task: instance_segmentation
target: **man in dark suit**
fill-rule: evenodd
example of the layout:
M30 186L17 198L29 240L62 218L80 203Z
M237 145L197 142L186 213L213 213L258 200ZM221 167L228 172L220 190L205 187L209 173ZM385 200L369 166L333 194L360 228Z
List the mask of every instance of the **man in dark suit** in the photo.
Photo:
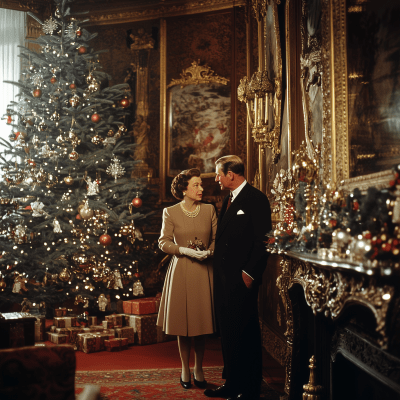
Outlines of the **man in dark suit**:
M224 199L218 221L214 257L214 297L217 325L220 333L224 363L223 378L227 380L224 385L216 389L206 389L204 394L209 397L221 397L231 399L251 400L259 399L262 376L262 363L261 338L258 315L258 289L268 257L265 247L266 235L271 229L271 214L269 202L266 195L246 182L244 176L244 164L238 156L225 156L216 161L216 180L222 189L229 189L231 194Z

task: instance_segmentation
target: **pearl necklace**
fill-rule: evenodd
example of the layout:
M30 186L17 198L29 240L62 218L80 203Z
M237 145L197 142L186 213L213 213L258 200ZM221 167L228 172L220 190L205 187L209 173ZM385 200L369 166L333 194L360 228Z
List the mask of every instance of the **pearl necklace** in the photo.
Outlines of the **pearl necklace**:
M195 218L199 214L200 208L200 204L198 204L194 211L190 211L192 212L186 210L182 202L181 201L180 206L185 215L191 218Z

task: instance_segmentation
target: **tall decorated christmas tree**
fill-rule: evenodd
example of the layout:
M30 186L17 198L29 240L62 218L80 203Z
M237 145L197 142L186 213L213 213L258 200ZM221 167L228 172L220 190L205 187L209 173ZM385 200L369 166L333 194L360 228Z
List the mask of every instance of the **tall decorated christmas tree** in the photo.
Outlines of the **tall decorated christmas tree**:
M135 145L127 134L128 128L125 124L129 102L129 87L126 83L108 87L108 75L101 70L99 55L89 44L96 35L83 28L86 21L83 14L73 15L69 6L70 0L55 0L55 13L43 22L31 14L42 26L44 34L34 41L36 50L21 48L22 78L17 82L9 82L19 86L20 94L9 106L4 116L11 132L8 140L2 140L5 151L1 154L2 180L0 184L1 249L0 268L0 305L12 303L29 303L49 307L62 304L66 299L74 299L75 304L82 303L84 307L99 307L102 311L108 304L142 294L140 275L141 261L150 259L155 250L141 245L140 221L147 216L142 201L149 193L145 183L131 175L138 160L133 160Z

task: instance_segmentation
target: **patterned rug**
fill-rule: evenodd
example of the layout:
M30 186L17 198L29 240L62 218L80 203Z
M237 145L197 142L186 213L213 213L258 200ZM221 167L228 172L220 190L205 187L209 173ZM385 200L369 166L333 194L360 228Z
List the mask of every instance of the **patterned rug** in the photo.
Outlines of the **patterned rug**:
M179 382L180 369L156 369L152 370L145 370L105 371L86 371L76 372L75 385L76 383L76 394L81 393L85 385L89 384L101 386L101 400L126 400L130 399L134 400L149 399L169 399L192 400L200 399L205 400L204 390L200 389L193 385L189 390L183 389ZM216 388L225 382L221 379L222 367L204 367L205 378L208 382L208 388ZM261 399L270 400L280 400L280 394L269 387L266 382L262 382Z

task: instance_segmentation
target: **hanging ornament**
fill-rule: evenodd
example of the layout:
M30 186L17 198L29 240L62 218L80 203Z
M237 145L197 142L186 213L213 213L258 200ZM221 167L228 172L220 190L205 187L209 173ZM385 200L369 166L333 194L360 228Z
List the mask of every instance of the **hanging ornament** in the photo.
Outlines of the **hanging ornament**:
M40 98L42 95L42 90L40 88L36 88L33 92L33 97L38 98Z
M78 28L77 32L76 30L76 35L77 37L81 37L82 35L82 31Z
M54 84L58 81L57 80L55 76L54 76L50 79L50 83Z
M66 282L70 280L71 276L71 274L67 268L65 268L59 273L58 277L61 281Z
M89 94L91 94L96 92L100 90L100 85L94 78L90 84L89 83L88 90Z
M88 176L86 181L87 183L87 187L88 193L87 191L87 196L94 196L98 194L99 192L99 186L97 182L96 181L92 181L90 176Z
M53 222L53 232L56 233L62 233L61 225L60 224L56 217Z
M92 114L91 119L92 122L96 123L100 122L101 118L100 115L95 112L96 113Z
M80 99L78 95L76 94L74 94L69 100L69 102L71 106L76 108L80 103Z
M74 183L74 179L72 178L70 174L68 176L64 178L64 182L68 185L72 185Z
M6 284L6 283L2 277L0 280L0 291L4 291L7 285Z
M126 97L122 99L121 98L120 105L124 108L125 108L129 107L130 103L128 98Z
M114 159L112 159L112 164L108 166L106 171L107 173L108 174L114 177L115 181L119 178L124 175L125 172L125 168L120 165L120 162L118 158L114 156Z
M62 144L64 141L64 137L61 135L60 135L56 138L56 142L60 144Z
M35 176L35 177L38 182L44 182L47 176L45 172L41 166L38 171Z
M101 311L106 311L106 306L107 308L108 301L105 295L101 293L98 299L99 309Z
M38 129L43 132L47 130L47 126L45 122L44 121L43 119L38 125Z
M136 208L138 208L142 206L142 200L138 197L139 195L139 193L137 193L135 198L132 201L132 205Z
M71 161L76 161L79 157L79 155L74 149L68 156Z
M43 32L46 34L52 35L55 30L56 30L58 25L56 21L54 20L52 16L50 16L50 18L43 23L42 28Z
M82 54L86 54L87 52L87 48L84 46L80 46L78 49L78 53L82 55Z
M58 182L58 180L57 176L53 175L54 174L49 173L47 177L48 179L47 183L46 184L46 188L50 189L51 188L55 186Z
M41 155L42 157L47 158L51 156L52 154L52 153L51 149L47 143L41 148Z
M120 271L117 269L115 269L114 272L114 287L112 288L116 289L123 288L123 284L122 283Z
M69 86L70 89L72 90L76 90L77 87L75 83L71 83Z
M44 204L41 202L37 201L31 203L32 213L32 217L40 217L44 215L47 215L47 212L44 211Z
M100 242L103 246L107 246L111 244L112 243L112 239L111 236L106 233L102 235L101 235L99 239Z
M94 213L92 209L89 207L88 202L87 200L84 205L80 210L79 212L80 216L84 219L88 219L93 217Z
M109 137L113 137L115 134L115 132L111 129L107 132L107 136Z
M56 122L60 120L60 115L56 110L50 117L51 122L52 121L55 121Z
M39 137L36 135L33 136L31 141L34 147L37 147L39 145L40 141Z
M92 143L96 145L97 145L101 144L103 140L100 136L96 134L96 135L91 138Z
M26 162L29 167L34 167L32 168L36 167L36 162L30 159L27 159Z
M136 280L138 281L134 282L133 287L132 294L135 296L143 295L144 293L143 287L141 282L140 280Z

